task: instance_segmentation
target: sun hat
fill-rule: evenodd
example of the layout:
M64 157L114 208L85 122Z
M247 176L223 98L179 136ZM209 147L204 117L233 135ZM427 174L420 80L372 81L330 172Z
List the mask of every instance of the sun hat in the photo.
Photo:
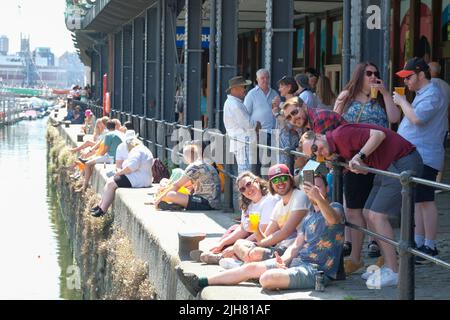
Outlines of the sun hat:
M125 134L125 142L128 143L132 141L134 139L138 137L138 134L133 130L127 130Z
M229 88L225 91L228 93L230 93L231 89L235 87L244 86L248 86L252 84L253 83L249 80L243 79L245 78L241 76L237 76L232 78L229 80Z

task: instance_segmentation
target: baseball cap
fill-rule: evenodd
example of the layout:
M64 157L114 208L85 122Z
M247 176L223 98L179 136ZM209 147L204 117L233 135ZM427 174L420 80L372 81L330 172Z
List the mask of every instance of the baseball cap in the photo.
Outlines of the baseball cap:
M404 68L400 71L396 73L396 75L402 78L408 77L409 76L415 73L417 73L421 71L428 71L429 67L427 63L421 58L416 57L411 59L406 62Z
M86 109L88 110L85 110L85 115L86 117L89 116L93 115L92 111L90 109Z
M288 175L292 177L292 176L288 167L284 164L277 164L269 168L268 172L269 180L271 180L277 176Z

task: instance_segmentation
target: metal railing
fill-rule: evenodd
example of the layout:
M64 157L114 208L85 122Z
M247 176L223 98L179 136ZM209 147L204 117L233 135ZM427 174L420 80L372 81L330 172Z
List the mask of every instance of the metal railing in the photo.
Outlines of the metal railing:
M396 241L357 225L346 222L345 224L349 227L386 242L397 248L399 255L399 269L398 298L402 300L413 300L415 296L414 290L415 286L414 255L450 270L450 263L441 260L418 251L414 245L414 192L416 183L443 190L450 191L450 185L415 177L410 170L399 174L363 166L354 166L358 169L399 180L402 186L402 203L400 221L400 240ZM190 125L186 126L178 124L131 114L119 111L113 110L110 115L123 121L132 121L135 129L147 147L151 149L152 153L164 160L169 158L168 153L173 151L169 144L168 139L175 128L188 130L192 137L193 133L215 135L225 139L227 135L197 128ZM349 167L345 162L325 161L333 167L333 190L332 201L343 203L342 170ZM225 170L219 170L225 175L224 201L228 210L232 207L232 179L237 178L230 172L231 165L224 164ZM285 153L294 158L299 157L310 159L307 155L289 148L283 149L257 143L258 152L262 148ZM102 108L98 106L89 106L100 116ZM227 137L231 140L235 140L243 143L247 142ZM224 150L224 156L228 150Z

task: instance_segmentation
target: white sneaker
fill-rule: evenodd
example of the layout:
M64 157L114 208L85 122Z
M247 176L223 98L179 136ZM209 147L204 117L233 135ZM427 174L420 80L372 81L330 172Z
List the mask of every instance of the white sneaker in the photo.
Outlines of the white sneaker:
M376 265L372 265L368 267L367 266L366 272L364 272L361 276L362 279L366 280L372 275L379 270L380 270L384 268L384 266L380 268Z
M380 289L387 286L396 286L398 283L398 273L393 272L391 269L385 266L385 267L381 268L379 272L375 272L371 275L369 277L366 282L368 289Z
M219 260L219 264L222 268L227 269L233 269L238 267L242 265L243 263L242 261L236 260L232 258L223 258Z

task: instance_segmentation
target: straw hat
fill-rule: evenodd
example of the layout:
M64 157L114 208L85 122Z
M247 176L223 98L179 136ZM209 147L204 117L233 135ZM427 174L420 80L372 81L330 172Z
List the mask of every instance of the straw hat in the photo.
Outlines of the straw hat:
M245 78L241 76L237 76L232 78L229 80L229 88L225 91L228 93L230 93L231 89L235 87L244 86L248 86L252 84L253 83L249 80L243 79Z

